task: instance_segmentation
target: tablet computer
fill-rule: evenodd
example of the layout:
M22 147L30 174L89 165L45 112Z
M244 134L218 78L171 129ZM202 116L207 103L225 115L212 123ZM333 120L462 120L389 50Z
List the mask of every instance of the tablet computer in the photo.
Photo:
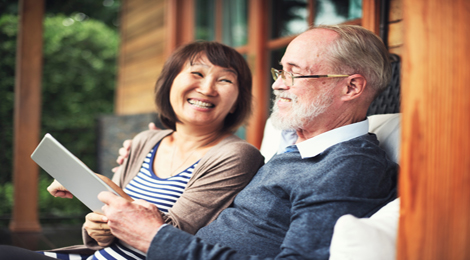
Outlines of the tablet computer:
M102 213L101 209L104 204L97 197L100 192L105 191L110 191L119 196L121 196L92 171L80 160L69 151L54 138L50 134L46 134L30 157L50 175L54 178L83 203L91 210L98 213Z

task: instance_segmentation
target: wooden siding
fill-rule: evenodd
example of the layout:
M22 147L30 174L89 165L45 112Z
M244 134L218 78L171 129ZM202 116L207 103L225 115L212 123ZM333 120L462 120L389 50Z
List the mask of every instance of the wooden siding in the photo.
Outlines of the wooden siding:
M155 111L154 102L154 84L163 65L165 60L167 31L166 28L165 17L167 8L165 0L124 0L122 3L121 16L121 40L119 58L118 85L117 85L115 105L115 113L119 115L145 113Z

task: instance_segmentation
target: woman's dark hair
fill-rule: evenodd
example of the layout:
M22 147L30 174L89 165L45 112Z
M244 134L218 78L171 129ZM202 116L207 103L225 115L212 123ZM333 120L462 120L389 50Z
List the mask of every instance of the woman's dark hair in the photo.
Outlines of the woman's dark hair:
M178 74L182 71L183 67L188 61L192 64L202 56L205 55L212 64L221 67L234 69L237 74L238 87L239 91L238 97L235 103L236 108L234 112L227 115L224 121L223 131L234 131L246 121L251 114L252 104L252 75L247 63L240 53L232 48L217 42L210 42L198 41L180 47L168 58L156 83L155 90L155 101L160 120L165 127L175 130L175 124L178 120L170 103L170 91L174 80Z

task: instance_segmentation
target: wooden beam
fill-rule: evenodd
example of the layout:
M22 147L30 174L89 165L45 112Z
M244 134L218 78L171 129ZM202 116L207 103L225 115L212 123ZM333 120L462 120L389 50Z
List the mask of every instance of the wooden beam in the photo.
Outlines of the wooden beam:
M377 35L379 35L380 31L380 0L363 0L362 5L363 12L362 22L362 26L367 29L373 32Z
M42 45L44 4L44 0L20 0L19 5L19 26L17 40L16 71L15 80L15 100L14 123L14 161L13 170L14 174L13 178L14 184L14 201L13 214L9 229L14 232L36 232L41 230L38 218L38 178L39 170L37 164L32 161L30 156L39 142L41 103L42 54Z
M258 1L249 1L249 41L248 62L251 68L253 75L253 104L254 109L253 114L249 121L246 131L246 140L257 148L260 148L265 124L268 116L268 102L269 96L268 81L267 81L269 74L267 59L267 55L268 55L266 46L267 38L267 27L268 15L266 9L269 3L265 0L260 0Z
M470 161L468 157L470 153L470 89L467 85L470 81L468 50L470 43L468 28L470 21L470 9L467 0L444 2L440 0L403 0L404 30L404 47L402 59L402 110L403 114L402 123L401 168L399 186L401 203L397 259L425 259L429 260L446 259L461 260L470 258Z
M167 0L168 11L166 17L167 32L168 34L167 41L166 56L169 57L174 50L179 46L183 44L188 43L194 40L195 20L195 5L194 0Z

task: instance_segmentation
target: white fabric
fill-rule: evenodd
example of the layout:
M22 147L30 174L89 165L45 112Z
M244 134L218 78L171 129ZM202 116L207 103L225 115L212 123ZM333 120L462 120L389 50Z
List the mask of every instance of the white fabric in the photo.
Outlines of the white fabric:
M369 218L357 218L351 215L345 215L339 218L335 226L332 240L330 248L330 260L394 260L396 257L396 242L398 225L399 211L399 199L396 199L382 208L375 214Z
M264 131L263 138L260 150L261 154L265 157L265 162L269 161L269 159L277 153L277 151L282 149L283 148L279 148L282 140L286 139L281 134L281 130L275 129L272 124L270 117L266 122ZM289 136L287 139L290 139Z
M397 163L398 163L400 147L400 135L401 137L400 127L401 117L399 113L394 114L390 114L376 115L369 116L369 132L376 134L378 139L380 143L379 146L385 150L390 159Z

